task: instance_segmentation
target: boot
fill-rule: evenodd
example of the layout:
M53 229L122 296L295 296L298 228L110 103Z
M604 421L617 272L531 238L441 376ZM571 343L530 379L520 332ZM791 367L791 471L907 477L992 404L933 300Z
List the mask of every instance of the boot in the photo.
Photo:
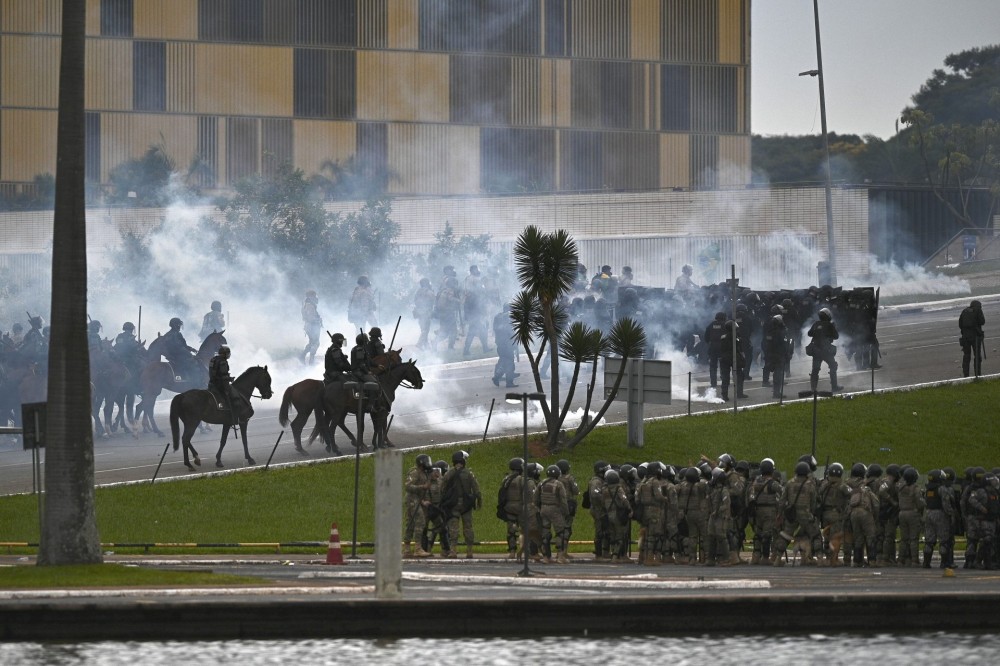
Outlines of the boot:
M466 559L473 559L474 555L473 554L473 547L472 545L468 545L466 551Z
M402 556L405 558L413 557L414 551L414 547L411 542L407 542L403 544Z
M753 565L757 565L761 564L761 554L758 552L754 552L751 557L750 564Z
M843 391L844 387L839 385L837 379L837 372L832 370L831 369L830 373L831 385L831 391L834 392Z
M566 552L560 551L557 556L556 561L560 564L568 564L570 561Z
M426 551L422 547L417 547L413 552L412 556L418 558L424 558L431 557L431 553Z
M924 551L923 563L922 566L927 569L931 568L931 562L933 554L933 548L925 548Z
M729 558L728 563L732 565L737 565L745 563L740 557L739 553L733 550L731 550L729 554Z

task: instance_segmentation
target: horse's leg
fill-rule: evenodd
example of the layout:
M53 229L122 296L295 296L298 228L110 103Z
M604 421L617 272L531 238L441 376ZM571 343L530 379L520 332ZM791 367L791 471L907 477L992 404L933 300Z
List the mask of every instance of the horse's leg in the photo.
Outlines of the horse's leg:
M249 454L247 437L246 428L249 421L245 420L240 422L240 432L247 466L252 466L256 464L255 460Z
M185 422L182 438L184 459L184 463L190 471L196 471L189 461L188 452L190 450L195 465L200 466L201 462L198 454L191 442L191 438L197 428L197 422L193 423Z
M111 396L105 397L104 413L105 429L105 433L108 437L117 429L114 427L113 410L115 405L114 400Z
M228 437L230 428L227 424L223 424L223 431L220 440L220 445L217 453L216 460L216 468L223 468L224 466L221 459L222 452L226 444Z
M308 455L301 445L301 434L309 415L309 411L304 411L302 412L297 412L296 416L291 422L291 427L293 435L295 450L302 455Z

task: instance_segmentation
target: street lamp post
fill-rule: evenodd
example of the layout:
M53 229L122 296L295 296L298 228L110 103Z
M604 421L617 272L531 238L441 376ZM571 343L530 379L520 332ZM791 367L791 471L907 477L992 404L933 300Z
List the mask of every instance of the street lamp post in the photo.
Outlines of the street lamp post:
M506 394L505 399L509 404L521 404L523 411L523 446L522 501L521 529L523 544L522 548L524 561L523 568L518 575L522 577L532 577L529 567L529 553L530 549L528 544L529 510L528 484L527 479L528 475L527 468L529 456L528 443L527 412L527 405L529 400L540 401L545 399L545 393L519 393L514 392Z
M360 453L363 443L364 407L365 391L378 390L378 385L372 382L346 381L343 387L349 391L353 391L358 402L357 407L357 429L355 446L356 450L355 461L354 496L352 536L352 547L350 559L357 559L357 536L359 484Z
M815 33L817 56L817 69L801 72L798 76L812 76L818 78L822 135L825 157L825 200L827 225L829 285L837 286L837 278L836 257L832 208L831 183L832 179L826 114L824 81L818 6L818 0L813 0L814 10Z

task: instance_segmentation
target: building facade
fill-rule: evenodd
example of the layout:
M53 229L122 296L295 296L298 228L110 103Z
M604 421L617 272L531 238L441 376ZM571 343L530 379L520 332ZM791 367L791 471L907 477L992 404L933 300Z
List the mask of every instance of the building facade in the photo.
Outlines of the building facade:
M749 56L750 0L87 0L87 173L91 182L108 185L112 169L157 145L203 189L225 189L244 176L270 173L288 161L309 175L350 160L392 194L421 195L711 188L743 185L750 182ZM37 175L54 172L61 0L0 0L0 188L26 188Z

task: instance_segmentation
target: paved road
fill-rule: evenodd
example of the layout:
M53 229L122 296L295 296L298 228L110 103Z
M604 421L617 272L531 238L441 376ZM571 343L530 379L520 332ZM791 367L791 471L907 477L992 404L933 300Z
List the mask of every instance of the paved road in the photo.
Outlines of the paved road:
M399 391L390 437L398 448L481 440L493 403L488 432L490 436L518 434L522 428L521 407L504 404L505 389L491 385L492 359L423 368L426 384L422 391ZM884 368L873 373L850 370L845 359L841 359L840 381L850 391L869 390L874 379L876 389L955 379L961 375L957 319L968 298L928 304L885 308L880 315L879 330ZM95 443L96 483L103 484L152 478L168 440L147 434L135 439L122 433ZM276 418L283 386L276 385L275 398L255 405L257 412L248 429L251 456L261 465L267 462L282 429ZM0 437L0 494L32 491L31 455L9 438ZM683 414L688 411L688 369L685 359L674 359L674 403L669 406L645 406L646 418ZM727 408L707 390L707 369L695 367L692 374L691 413ZM984 367L988 373L997 358L998 336L992 322L1000 321L1000 295L982 298L987 324L987 360ZM285 432L273 458L272 465L327 457L320 443L307 448L307 456L294 452L290 432ZM213 470L219 436L217 432L195 435L194 444L203 458L203 471ZM796 358L785 396L792 396L808 388L808 357ZM182 465L180 453L168 450L159 477L183 476L191 473ZM770 389L760 387L758 367L746 388L750 405L771 401ZM241 444L231 436L222 457L227 468L243 466ZM272 372L289 383L305 378L300 366L290 364L286 367L276 366ZM165 394L158 407L160 428L169 433L167 402L173 394ZM617 403L607 414L608 422L622 422L625 418L624 403ZM582 409L586 381L582 379L577 391L577 405ZM354 451L341 432L337 442L346 454ZM531 417L529 427L540 428L540 417ZM822 375L820 389L829 379ZM529 390L524 380L519 390Z

